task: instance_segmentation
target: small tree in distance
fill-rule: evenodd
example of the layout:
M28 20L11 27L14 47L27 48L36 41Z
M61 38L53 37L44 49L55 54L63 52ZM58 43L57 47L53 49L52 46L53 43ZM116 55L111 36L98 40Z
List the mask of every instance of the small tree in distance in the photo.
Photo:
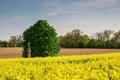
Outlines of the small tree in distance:
M24 41L23 44L24 48L23 46L24 50L22 56L25 57L27 57L28 42L30 42L31 56L32 57L41 57L52 56L57 55L57 54L60 49L59 44L57 38L57 34L54 28L48 24L46 20L38 20L34 25L29 27L28 29L24 31L23 36Z

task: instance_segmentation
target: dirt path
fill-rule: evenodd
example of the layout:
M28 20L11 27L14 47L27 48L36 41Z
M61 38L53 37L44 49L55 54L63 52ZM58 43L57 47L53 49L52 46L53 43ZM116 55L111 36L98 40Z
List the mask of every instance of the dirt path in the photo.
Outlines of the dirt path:
M66 49L64 48L60 50L59 55L59 56L68 55L74 55L87 54L94 54L105 53L116 52L120 52L120 49L74 49L70 48ZM0 48L0 58L11 58L20 57L18 58L22 57L22 53L23 49L21 48Z

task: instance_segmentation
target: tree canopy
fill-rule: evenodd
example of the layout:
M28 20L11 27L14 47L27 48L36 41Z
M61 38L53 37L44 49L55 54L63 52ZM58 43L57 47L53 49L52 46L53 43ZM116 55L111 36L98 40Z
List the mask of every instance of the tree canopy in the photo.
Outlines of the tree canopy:
M38 20L35 24L29 27L29 28L24 31L23 36L24 41L23 44L24 51L22 56L25 57L27 57L27 52L28 44L27 46L28 42L30 42L31 56L32 57L39 57L52 56L57 55L57 54L60 49L57 37L57 34L54 28L48 24L46 20Z

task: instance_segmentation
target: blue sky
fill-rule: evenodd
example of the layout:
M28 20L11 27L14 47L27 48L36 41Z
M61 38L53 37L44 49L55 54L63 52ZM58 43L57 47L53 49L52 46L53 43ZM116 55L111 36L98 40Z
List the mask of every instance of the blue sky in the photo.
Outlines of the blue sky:
M53 26L58 34L58 36L60 35L64 35L68 32L72 31L74 29L80 29L84 34L93 35L94 33L102 31L106 29L110 29L116 31L120 30L120 0L0 0L0 40L9 40L10 36L15 35L19 35L31 25L33 25L36 21L40 19L44 19L48 21L49 24Z

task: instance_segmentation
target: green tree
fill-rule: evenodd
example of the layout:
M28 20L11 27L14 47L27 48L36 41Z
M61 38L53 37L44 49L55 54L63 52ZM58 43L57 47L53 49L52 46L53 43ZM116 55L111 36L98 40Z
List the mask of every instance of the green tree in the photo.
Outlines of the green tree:
M74 29L74 30L71 31L73 32L67 32L65 36L61 36L57 39L59 39L59 44L60 42L61 47L66 48L78 48L79 40L81 36L82 32L78 29Z
M88 48L95 48L96 46L95 47L96 43L96 40L94 39L90 39L87 45Z
M104 47L106 48L110 48L110 44L112 44L110 42L111 36L113 33L113 31L111 30L104 30L103 32L104 44L105 42Z
M95 35L96 39L95 37L96 41L96 48L110 48L111 46L111 42L110 44L112 33L113 35L113 31L111 30L103 30L105 31L96 33L96 37Z
M16 42L17 46L18 47L22 47L23 45L23 39L22 35L18 35L17 38L17 44Z
M81 39L79 41L79 46L77 47L82 48L86 48L88 43L90 40L90 38L86 35L81 36Z
M71 33L69 31L69 34L68 32L64 38L64 40L65 46L64 44L65 48L73 48L74 44L73 46L74 42L73 44L73 37Z
M76 48L80 47L79 46L79 41L82 33L83 32L78 29L74 29L72 32L73 43L73 47Z
M0 41L0 47L8 47L8 42L6 41Z
M118 48L120 41L120 31L117 31L119 32L115 32L113 35L112 42L113 45L114 43L114 47L117 48Z
M27 57L27 51L28 45L27 45L29 41L31 45L30 44L31 53L31 57L41 57L39 56L43 57L48 56L52 56L57 55L57 54L60 49L58 42L57 35L57 34L54 28L48 24L46 20L41 20L37 21L34 25L29 27L28 29L24 31L23 36L24 41L23 44L24 51L22 56L25 57Z
M15 36L11 36L9 42L9 47L22 47L23 43L23 39L22 35L19 35Z
M11 36L9 42L9 47L17 47L16 42L17 44L17 37L15 36Z
M95 35L95 41L96 39L95 48L104 48L105 46L105 37L102 35L105 33L101 32L97 32Z
M66 47L65 46L64 37L66 36L59 36L58 39L59 43L62 48Z

